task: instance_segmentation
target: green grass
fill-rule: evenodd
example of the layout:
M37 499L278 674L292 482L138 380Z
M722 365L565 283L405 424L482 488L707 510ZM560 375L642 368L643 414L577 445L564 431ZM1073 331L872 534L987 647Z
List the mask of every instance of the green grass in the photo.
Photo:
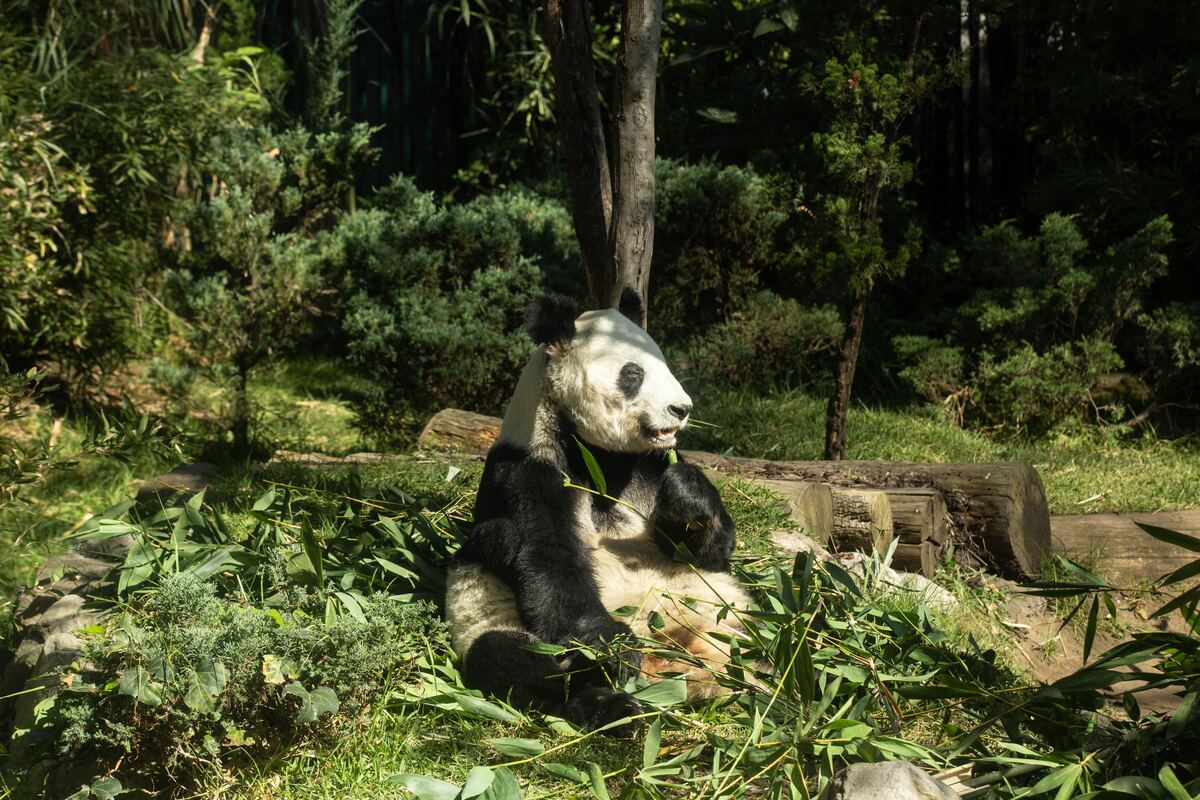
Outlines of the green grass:
M976 462L1023 460L1032 462L1044 480L1051 514L1076 514L1115 511L1156 511L1200 507L1200 447L1192 441L1171 442L1123 435L1114 429L1090 429L1075 433L1060 433L1035 442L1014 444L993 441L980 433L952 427L937 408L926 406L893 411L855 406L848 417L849 456L853 459L940 462ZM682 446L742 456L802 460L820 459L823 452L825 400L797 392L781 392L764 397L739 391L701 396L697 402L697 414L716 427L696 426L688 432Z
M352 425L353 417L348 401L358 390L358 383L352 371L338 362L329 359L303 358L280 363L255 373L250 383L251 404L257 409L259 435L280 449L307 452L311 451L340 455L372 449L369 440Z

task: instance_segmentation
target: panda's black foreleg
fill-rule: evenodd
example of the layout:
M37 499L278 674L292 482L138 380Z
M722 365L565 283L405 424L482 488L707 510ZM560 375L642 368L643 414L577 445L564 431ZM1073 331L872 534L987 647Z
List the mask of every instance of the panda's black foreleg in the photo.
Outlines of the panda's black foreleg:
M506 699L512 705L562 717L583 728L594 729L641 712L641 707L631 695L610 688L597 678L594 670L574 670L570 662L564 663L554 656L530 651L529 646L537 641L533 635L523 631L500 630L485 633L474 642L463 659L463 676L467 685ZM630 736L638 727L636 721L605 731L609 736Z
M734 524L727 512L717 490L697 465L677 461L664 471L659 487L655 509L651 521L658 544L668 554L675 554L677 544L684 544L694 557L696 565L709 571L728 571L735 540Z

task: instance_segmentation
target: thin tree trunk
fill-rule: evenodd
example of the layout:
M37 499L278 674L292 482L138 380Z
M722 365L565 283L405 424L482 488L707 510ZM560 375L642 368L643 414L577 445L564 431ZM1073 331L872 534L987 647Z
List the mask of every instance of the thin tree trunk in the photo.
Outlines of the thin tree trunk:
M232 414L232 428L234 451L241 456L249 453L249 406L247 386L248 369L239 364L236 368L234 391L234 404Z
M869 287L863 287L853 301L839 354L839 360L835 370L835 386L827 407L826 422L825 458L829 460L844 460L847 455L847 440L846 425L852 387L863 330L866 307L870 292Z
M661 30L661 0L627 0L623 17L621 50L617 61L615 90L616 130L614 193L614 218L612 228L613 258L608 278L606 305L616 306L625 287L635 289L646 307L648 285L653 247L655 200L655 102L657 67Z
M217 22L221 3L215 0L206 6L204 17L197 41L190 55L191 60L198 64L204 64L207 50L211 42Z
M555 114L564 155L574 223L582 254L591 303L595 308L608 306L607 278L613 258L609 235L613 213L613 190L592 54L592 38L584 0L547 0L544 17L547 44L551 55L556 94Z

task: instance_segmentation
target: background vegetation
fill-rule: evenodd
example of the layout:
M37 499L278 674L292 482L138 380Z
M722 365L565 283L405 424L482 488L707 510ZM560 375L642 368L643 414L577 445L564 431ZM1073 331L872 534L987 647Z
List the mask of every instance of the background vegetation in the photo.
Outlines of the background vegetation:
M131 532L150 561L124 573L112 624L91 634L86 666L20 745L94 765L84 797L125 787L280 796L454 796L465 783L490 796L604 794L605 779L632 798L673 791L806 796L842 762L904 755L935 767L952 758L1036 767L989 788L997 796L1082 795L1121 775L1144 775L1144 798L1197 791L1181 732L1197 700L1195 612L1169 610L1179 633L1143 639L1053 695L1004 660L985 585L951 570L941 575L976 613L967 624L873 594L870 580L751 559L741 566L758 592L761 634L744 663L807 664L803 680L768 675L774 702L740 682L729 706L682 711L668 694L650 696L653 747L588 738L464 691L435 619L441 564L468 520L475 466L421 463L317 472L263 461L295 452L407 451L425 418L445 405L500 412L531 345L518 329L527 302L545 292L585 293L557 152L550 62L533 0L65 3L13 0L0 21L0 598L9 610L43 558L77 540ZM705 419L687 444L741 455L818 458L825 404L856 307L866 316L847 434L851 457L932 460L1030 459L1043 475L1054 513L1196 507L1200 342L1199 27L1186 4L977 1L849 4L809 0L666 2L658 104L657 229L649 320ZM122 506L141 479L182 459L218 461L223 479L192 505ZM1114 667L1134 665L1185 700L1176 715L1092 715ZM602 85L612 78L621 4L593 1L593 48ZM773 498L723 486L749 541L779 522ZM1062 587L1101 609L1117 590L1066 568ZM16 786L30 764L4 752L5 787ZM876 684L863 677L863 652L879 654Z

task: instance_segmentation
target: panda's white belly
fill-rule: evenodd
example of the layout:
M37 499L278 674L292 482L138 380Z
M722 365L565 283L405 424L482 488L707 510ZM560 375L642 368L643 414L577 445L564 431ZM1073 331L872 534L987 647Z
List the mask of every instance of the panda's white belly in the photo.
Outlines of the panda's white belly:
M700 617L713 620L721 607L727 605L745 607L750 601L743 588L731 575L696 570L692 565L676 561L664 552L655 540L649 521L631 510L619 506L616 521L601 528L586 523L591 520L590 497L585 496L576 519L584 522L579 534L589 548L592 558L593 572L604 606L611 611L632 608L636 610L628 621L639 633L646 634L646 624L651 612L656 612L666 620L680 620Z

